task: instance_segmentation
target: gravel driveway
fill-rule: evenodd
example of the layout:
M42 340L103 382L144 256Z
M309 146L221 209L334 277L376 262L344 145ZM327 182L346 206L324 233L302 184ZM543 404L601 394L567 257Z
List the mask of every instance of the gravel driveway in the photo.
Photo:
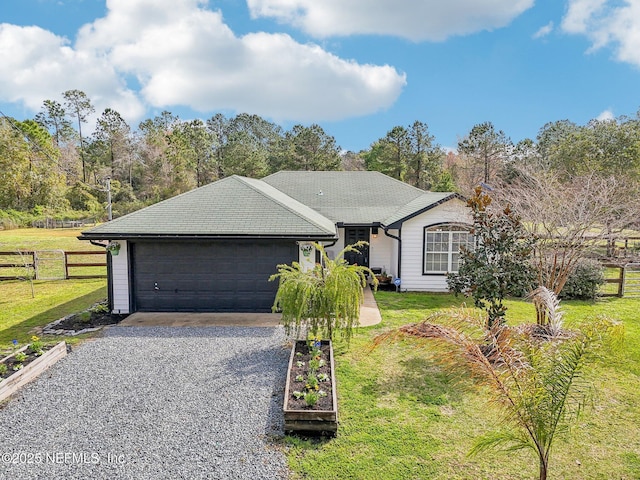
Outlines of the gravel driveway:
M285 458L270 442L271 438L281 436L283 428L282 399L289 351L285 346L286 338L282 328L207 327L203 328L137 327L111 327L101 337L84 343L0 409L0 478L15 479L120 479L263 479L288 478Z

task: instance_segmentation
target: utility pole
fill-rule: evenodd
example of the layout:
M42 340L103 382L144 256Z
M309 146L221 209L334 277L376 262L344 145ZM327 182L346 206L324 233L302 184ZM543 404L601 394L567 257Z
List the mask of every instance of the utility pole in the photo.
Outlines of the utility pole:
M106 180L107 202L108 221L112 221L112 205L111 192L111 188L110 177L107 177Z

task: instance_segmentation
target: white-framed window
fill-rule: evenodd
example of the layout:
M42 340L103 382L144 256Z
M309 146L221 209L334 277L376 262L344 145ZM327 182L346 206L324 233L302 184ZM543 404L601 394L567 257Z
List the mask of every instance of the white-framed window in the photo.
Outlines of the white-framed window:
M469 232L470 227L465 225L455 224L440 224L427 227L424 230L424 251L423 274L441 274L453 272L457 272L460 260L460 247L473 248L473 237Z

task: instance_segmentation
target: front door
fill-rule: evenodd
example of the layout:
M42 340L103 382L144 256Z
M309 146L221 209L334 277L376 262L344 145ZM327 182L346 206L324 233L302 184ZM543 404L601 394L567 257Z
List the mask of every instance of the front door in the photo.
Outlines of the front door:
M352 245L360 241L364 241L369 242L370 238L370 227L349 227L345 229L345 245ZM369 267L369 245L359 247L359 253L355 252L347 252L345 255L345 260L350 264L355 264Z

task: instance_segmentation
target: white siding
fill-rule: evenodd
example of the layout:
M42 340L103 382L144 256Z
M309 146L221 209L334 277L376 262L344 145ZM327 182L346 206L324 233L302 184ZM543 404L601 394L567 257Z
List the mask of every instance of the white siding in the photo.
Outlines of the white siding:
M458 199L452 199L403 223L401 232L402 244L402 266L401 270L402 290L417 291L444 292L448 291L445 275L423 275L424 227L440 223L460 223L471 224L472 220L470 213L464 202Z
M337 229L339 237L336 243L332 246L325 249L329 258L331 259L335 259L337 255L344 247L344 228L339 228Z
M397 276L397 241L385 235L384 231L380 226L376 239L371 234L370 240L369 266L372 268L381 268L387 271L388 275ZM338 228L339 239L334 246L326 248L329 258L335 259L337 255L345 246L345 228ZM389 233L397 236L399 231L390 229Z
M128 253L128 241L117 240L121 246L118 256L112 256L113 307L113 313L118 314L126 314L130 313L129 308L129 276Z
M370 239L370 251L369 266L372 268L380 268L389 275L396 277L397 275L397 270L396 266L397 262L397 253L394 255L394 245L397 241L387 236L382 228L379 228L377 238L373 238L373 234ZM390 233L394 234L391 230Z

